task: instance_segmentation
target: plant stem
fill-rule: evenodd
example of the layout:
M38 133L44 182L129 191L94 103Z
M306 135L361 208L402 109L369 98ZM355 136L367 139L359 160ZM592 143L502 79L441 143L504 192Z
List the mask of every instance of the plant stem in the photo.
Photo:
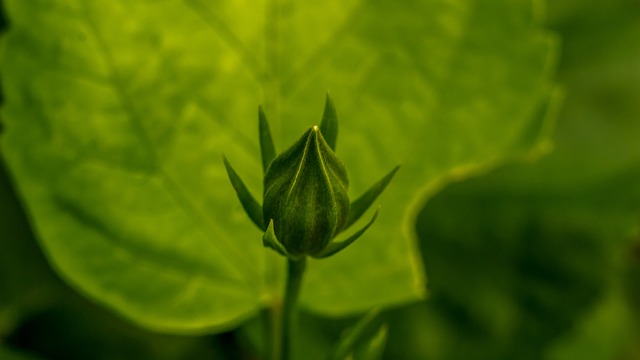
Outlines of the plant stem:
M264 310L262 314L263 318L263 330L264 338L263 338L265 346L264 353L266 357L271 360L279 360L281 351L279 347L280 329L280 320L282 307L280 303L271 305L273 306Z
M281 309L279 327L278 329L280 337L276 339L279 343L275 344L273 354L275 360L290 360L292 349L292 338L295 333L294 329L297 324L297 306L298 298L306 265L306 258L297 261L289 259L287 265L287 277L283 305Z

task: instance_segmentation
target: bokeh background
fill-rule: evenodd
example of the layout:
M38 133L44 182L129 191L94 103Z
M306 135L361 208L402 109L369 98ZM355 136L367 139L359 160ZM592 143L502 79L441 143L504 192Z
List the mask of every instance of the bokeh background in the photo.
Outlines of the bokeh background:
M423 302L385 311L384 320L390 325L385 359L640 359L640 2L636 0L589 1L565 0L548 2L547 26L559 34L563 42L557 80L564 87L565 99L558 120L553 153L535 162L507 165L492 172L448 186L427 203L415 224L429 281L429 298ZM202 359L207 358L254 359L258 345L252 336L259 324L249 323L234 331L210 336L171 336L152 333L136 327L82 297L60 280L49 266L35 240L5 168L0 163L0 359ZM319 358L354 319L328 319L304 313L303 343L298 350L304 358ZM0 24L6 26L3 15Z

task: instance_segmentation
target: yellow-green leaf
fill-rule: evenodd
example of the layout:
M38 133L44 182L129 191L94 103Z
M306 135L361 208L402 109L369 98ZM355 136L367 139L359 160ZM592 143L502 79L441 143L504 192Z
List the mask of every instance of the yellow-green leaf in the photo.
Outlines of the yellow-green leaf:
M263 103L271 123L275 143L283 149L320 118L325 93L330 90L341 118L339 157L344 160L352 180L350 194L361 195L379 175L400 163L403 168L381 197L382 211L375 227L352 246L330 259L310 262L301 300L303 306L323 314L344 315L379 306L403 303L424 297L425 278L411 230L416 212L432 192L451 178L468 176L501 161L543 149L548 133L547 119L538 115L549 97L555 52L554 38L539 27L538 1L487 0L353 1L296 2L290 1L219 2L200 0L133 1L117 0L5 0L11 30L3 36L0 66L5 103L0 114L6 130L1 139L2 151L47 256L61 276L87 296L142 325L161 331L192 332L230 327L280 297L282 282L282 258L262 246L261 234L245 216L227 179L219 154L226 153L252 193L260 192L262 173L255 123L255 107Z

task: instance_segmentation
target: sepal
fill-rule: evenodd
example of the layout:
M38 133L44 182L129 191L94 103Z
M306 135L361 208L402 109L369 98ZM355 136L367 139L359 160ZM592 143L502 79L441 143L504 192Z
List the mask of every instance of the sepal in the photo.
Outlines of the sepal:
M259 138L261 154L261 158L263 167L263 173L266 173L268 168L270 164L276 156L276 152L267 118L261 105L259 108Z
M351 204L348 217L343 227L343 230L348 228L354 223L359 220L377 198L385 189L392 179L400 167L399 165L395 167L381 179Z
M228 176L244 210L255 225L260 229L264 231L263 209L251 194L242 180L229 163L224 155L222 157Z
M350 245L363 235L368 229L375 221L379 213L379 206L378 208L369 222L361 229L346 239L342 241L338 242L330 242L327 246L323 251L316 255L312 255L313 257L318 258L325 258L333 255L341 251Z
M333 102L328 92L326 96L325 106L322 119L320 125L320 130L324 137L327 143L333 151L336 151L337 139L339 124L338 125L337 113Z
M273 220L270 220L267 229L263 235L262 239L263 241L263 245L270 248L274 250L280 254L289 258L293 260L299 260L305 256L294 256L288 252L282 243L278 240L274 230Z

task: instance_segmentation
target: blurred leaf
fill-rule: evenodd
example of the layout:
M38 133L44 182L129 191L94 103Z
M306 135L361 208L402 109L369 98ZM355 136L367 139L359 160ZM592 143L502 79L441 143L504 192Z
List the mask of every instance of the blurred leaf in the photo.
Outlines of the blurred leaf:
M625 359L620 357L621 351L627 344L635 342L634 327L634 318L630 311L629 307L619 289L612 288L604 299L589 313L577 320L578 324L576 330L556 343L548 350L545 359L554 360L570 360L574 359L589 360L614 359Z
M29 354L11 349L6 347L0 346L0 358L4 360L37 360L41 358Z
M550 345L572 330L576 321L587 314L603 297L609 282L617 273L617 256L626 244L626 235L634 213L618 203L603 201L591 192L578 194L536 193L527 188L501 181L518 169L505 168L489 176L453 185L434 197L423 210L417 224L426 268L430 275L430 298L422 305L421 316L415 315L416 309L407 310L404 316L405 325L399 319L391 331L393 347L392 358L408 358L467 359L540 359ZM402 340L402 335L411 331L420 334L415 338ZM434 333L439 334L422 345L415 344Z
M254 110L262 102L280 149L291 143L320 116L325 92L330 89L341 119L340 154L350 171L352 194L358 195L393 166L402 162L403 168L379 202L384 206L375 228L347 251L330 259L311 263L300 301L310 309L325 314L340 315L416 299L424 296L424 278L411 233L413 219L429 194L451 179L464 177L506 159L545 150L550 118L541 115L548 101L555 55L554 39L540 29L532 1L334 1L317 4L180 1L9 1L5 1L13 29L4 37L1 67L6 102L1 112L7 128L1 145L47 255L61 275L85 294L141 324L162 331L205 331L232 326L280 296L283 261L262 247L259 233L245 218L227 181L219 155L223 150L252 191L259 191L261 175Z
M367 350L371 348L375 356L375 350L381 350L380 353L384 350L384 341L386 338L386 326L380 322L380 309L374 309L360 318L357 323L343 333L329 359L334 360L341 360L354 358L354 354L358 348L364 347ZM381 349L377 346L380 342L379 336L383 338ZM381 331L384 335L380 335Z
M425 265L430 275L431 299L399 312L392 323L388 347L391 358L478 359L637 359L640 317L630 314L629 306L638 301L628 302L620 288L629 260L629 241L640 216L640 108L637 98L640 87L640 10L635 2L621 1L605 2L563 1L549 3L553 14L569 4L578 11L557 16L554 25L561 32L564 52L559 74L566 91L566 100L558 122L555 152L533 165L509 166L484 177L453 185L427 203L417 223Z
M567 14L565 21L552 24L563 36L563 50L558 77L565 89L566 94L555 137L556 149L552 155L544 158L535 167L523 168L511 175L518 181L540 192L546 191L550 184L554 184L554 191L563 192L584 191L616 177L624 177L640 171L640 106L637 96L640 91L640 45L637 41L640 35L640 8L636 1L614 0L605 2L564 0L550 3L550 12L554 13L556 8L568 3L575 4L575 13ZM623 200L622 191L635 191L627 186L615 191L615 197Z
M0 342L14 349L0 348L0 359L30 359L43 358L76 359L151 358L155 359L218 358L231 346L228 339L191 338L161 335L146 332L119 319L79 297L60 281L47 263L29 229L27 221L7 178L3 163L0 158L0 247ZM21 349L28 350L30 354L13 351ZM40 355L34 358L31 353Z
M113 359L143 359L166 360L193 359L239 359L241 352L233 338L227 334L209 337L183 336L161 334L145 331L76 296L67 296L63 302L28 317L13 334L4 341L15 349L26 349L47 359L81 360L86 359L104 360Z
M0 155L0 339L12 332L24 317L49 305L55 301L59 292L60 282L51 270L37 245L29 228L28 222L9 182L4 164Z
M377 360L382 359L385 348L388 335L388 326L385 324L379 328L377 332L362 346L358 350L357 348L353 358L356 360Z

